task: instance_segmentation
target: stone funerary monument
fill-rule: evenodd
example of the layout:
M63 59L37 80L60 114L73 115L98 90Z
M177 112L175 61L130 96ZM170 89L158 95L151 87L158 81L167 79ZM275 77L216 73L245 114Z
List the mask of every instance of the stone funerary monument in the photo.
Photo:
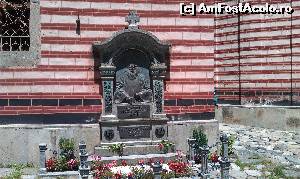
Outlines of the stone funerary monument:
M107 157L112 155L108 150L108 146L112 144L121 143L125 143L124 155L141 154L156 153L158 149L156 147L158 142L162 140L167 140L168 134L167 121L169 120L163 110L164 80L167 74L170 44L160 42L157 38L150 33L138 28L139 18L135 11L131 11L125 20L129 23L129 27L118 32L107 41L93 44L93 50L95 61L100 64L100 71L102 83L103 97L103 107L100 122L101 143L100 147L96 147L96 153Z

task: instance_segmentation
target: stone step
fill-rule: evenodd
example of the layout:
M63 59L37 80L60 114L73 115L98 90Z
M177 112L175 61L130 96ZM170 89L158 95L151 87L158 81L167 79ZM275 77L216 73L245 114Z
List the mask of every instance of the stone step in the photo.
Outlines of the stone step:
M156 154L164 154L162 153L164 152L159 149L157 144L153 145L137 145L125 146L123 150L123 156L136 155ZM95 147L95 154L100 156L103 157L107 157L115 155L117 155L117 154L112 152L109 150L109 146L107 145L108 146ZM175 149L173 148L168 151L169 152L175 152Z
M109 163L113 161L117 161L120 162L124 160L126 161L126 163L130 165L130 164L135 165L139 162L137 161L144 160L146 164L151 159L153 162L162 160L165 162L176 159L176 153L167 153L165 154L155 154L137 155L121 156L119 156L101 157L101 161L102 161L105 163ZM91 164L91 161L90 158L88 163Z
M162 140L130 140L132 141L116 142L101 142L101 146L108 146L114 144L118 144L122 143L126 145L126 146L141 145L155 145L159 144ZM169 140L164 140L167 141Z

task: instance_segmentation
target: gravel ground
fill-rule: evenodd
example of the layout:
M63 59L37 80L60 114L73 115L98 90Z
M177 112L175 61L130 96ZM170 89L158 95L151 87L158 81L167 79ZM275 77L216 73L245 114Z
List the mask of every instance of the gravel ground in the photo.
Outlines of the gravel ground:
M231 166L230 174L232 178L268 178L272 177L291 178L300 178L300 131L283 131L271 129L229 124L220 124L220 131L229 135L233 135L236 139L233 145L234 152L236 156L233 160Z

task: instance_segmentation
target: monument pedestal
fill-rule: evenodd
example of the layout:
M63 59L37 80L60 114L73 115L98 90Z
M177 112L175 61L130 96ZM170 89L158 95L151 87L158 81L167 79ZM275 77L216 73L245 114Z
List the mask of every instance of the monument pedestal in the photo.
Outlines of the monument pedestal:
M169 150L167 154L160 150L159 144L163 140L167 141L168 137L168 128L167 123L169 119L162 117L166 115L161 115L157 118L144 118L124 119L120 119L114 116L105 116L103 121L100 121L101 137L101 145L95 148L95 154L101 156L103 161L125 160L129 163L135 164L140 159L146 160L151 158L155 160L159 160L162 159L166 160L175 159L176 154L174 147ZM110 151L110 146L121 143L124 144L123 154L121 158L117 153Z

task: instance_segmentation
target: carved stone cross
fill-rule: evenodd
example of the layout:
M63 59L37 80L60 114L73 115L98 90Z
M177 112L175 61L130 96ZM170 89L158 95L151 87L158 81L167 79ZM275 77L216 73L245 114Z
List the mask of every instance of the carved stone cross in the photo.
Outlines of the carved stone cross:
M129 23L128 28L138 28L138 22L140 21L140 17L138 16L136 11L131 10L128 15L125 19L125 21Z

